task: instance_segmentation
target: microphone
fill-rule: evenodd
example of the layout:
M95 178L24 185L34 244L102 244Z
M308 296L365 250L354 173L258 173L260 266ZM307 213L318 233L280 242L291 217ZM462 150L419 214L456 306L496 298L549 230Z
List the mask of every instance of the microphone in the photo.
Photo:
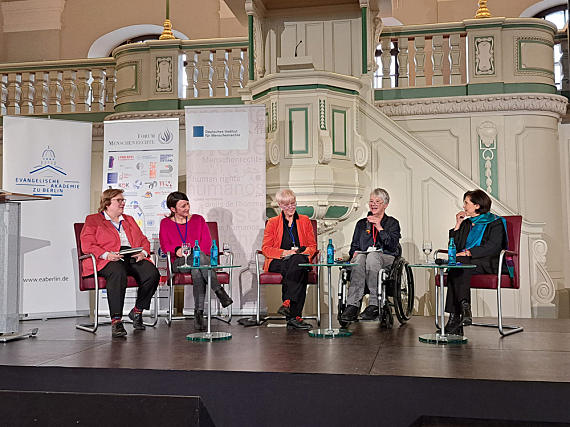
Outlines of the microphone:
M297 50L299 46L302 42L302 41L303 40L299 41L300 42L296 45L295 52L294 56L296 57L298 56L297 51Z
M367 234L371 234L372 232L372 222L371 224L368 220L366 223L366 232Z

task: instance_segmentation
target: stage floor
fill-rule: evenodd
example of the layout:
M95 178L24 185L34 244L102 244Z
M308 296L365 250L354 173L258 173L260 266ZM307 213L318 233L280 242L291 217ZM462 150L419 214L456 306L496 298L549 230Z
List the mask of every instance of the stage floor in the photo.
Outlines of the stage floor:
M233 336L230 340L214 342L193 342L186 339L187 334L193 332L193 320L174 321L172 327L167 326L161 317L157 327L134 332L131 324L125 324L128 334L127 339L112 339L110 326L101 326L95 335L75 329L75 324L85 322L87 318L54 319L46 321L27 321L20 324L21 331L37 327L39 331L37 337L0 345L0 365L44 367L114 368L164 370L339 374L371 376L395 376L515 381L570 382L570 320L522 319L508 319L507 323L525 326L523 332L502 338L496 329L476 327L464 328L469 343L462 345L434 345L419 342L418 335L435 332L433 317L412 317L408 325L400 326L397 321L393 330L380 329L380 322L359 322L348 327L355 333L350 337L330 339L311 338L306 331L287 330L279 320L262 326L245 328L237 324L237 317L229 325L216 320L212 321L212 330L232 332Z

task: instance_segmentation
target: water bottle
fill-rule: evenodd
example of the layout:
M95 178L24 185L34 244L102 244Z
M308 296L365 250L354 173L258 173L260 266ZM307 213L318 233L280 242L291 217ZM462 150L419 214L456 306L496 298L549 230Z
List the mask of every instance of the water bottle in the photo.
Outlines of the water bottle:
M193 267L199 267L200 265L200 249L198 240L195 240L195 245L193 248Z
M210 265L213 266L218 266L219 253L218 248L216 244L216 240L213 240L213 242L210 251Z
M454 242L454 238L450 238L449 242L448 251L448 265L452 266L456 265L456 247Z
M334 264L334 247L332 241L332 239L329 239L329 243L327 247L327 264Z

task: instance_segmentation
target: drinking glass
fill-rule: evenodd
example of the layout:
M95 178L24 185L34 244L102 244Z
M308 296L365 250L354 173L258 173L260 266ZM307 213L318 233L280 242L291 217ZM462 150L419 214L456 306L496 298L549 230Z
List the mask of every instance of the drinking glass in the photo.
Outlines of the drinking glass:
M423 244L423 251L426 256L426 261L429 262L429 256L431 253L433 249L432 242L430 241L424 241Z
M228 243L224 243L223 246L223 254L228 257L231 251L230 245Z
M189 268L190 267L187 263L187 258L190 254L190 248L188 245L184 244L181 246L181 250L183 257L184 255L185 263L181 267L185 268Z

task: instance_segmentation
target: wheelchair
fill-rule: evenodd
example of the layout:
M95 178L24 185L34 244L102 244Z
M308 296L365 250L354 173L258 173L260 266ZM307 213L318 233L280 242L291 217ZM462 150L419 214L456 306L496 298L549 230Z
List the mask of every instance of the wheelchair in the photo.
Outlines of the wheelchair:
M408 262L401 256L396 258L391 266L380 270L378 284L379 318L381 325L385 324L387 329L392 329L394 324L393 313L394 311L398 320L401 325L405 324L411 318L414 305L414 280L412 270ZM342 328L347 326L349 322L342 321L341 316L347 305L347 292L350 281L350 267L346 267L340 269L338 292L338 313L337 318ZM365 294L370 294L367 285L365 289Z

